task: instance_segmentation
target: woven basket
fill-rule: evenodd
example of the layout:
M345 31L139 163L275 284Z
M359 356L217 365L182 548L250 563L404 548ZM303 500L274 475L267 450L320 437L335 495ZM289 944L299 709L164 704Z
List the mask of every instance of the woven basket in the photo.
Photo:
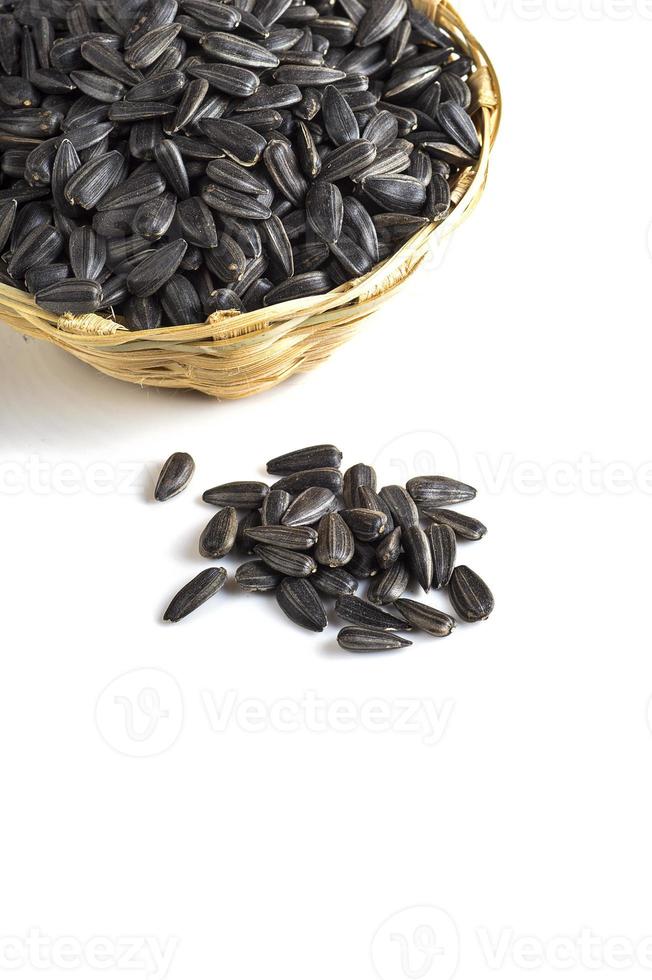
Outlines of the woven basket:
M131 332L116 322L93 314L56 316L40 309L26 292L0 283L0 318L24 335L52 342L105 374L137 384L182 389L194 389L222 399L241 398L268 389L298 371L310 370L350 337L360 321L369 315L413 273L425 256L430 245L455 229L478 202L487 178L489 158L500 121L500 92L495 72L485 52L446 0L417 0L415 5L451 34L478 67L470 79L473 100L471 109L483 148L476 164L458 174L452 187L452 208L443 222L429 224L365 276L349 282L322 295L279 304L248 313L219 312L211 315L206 323Z

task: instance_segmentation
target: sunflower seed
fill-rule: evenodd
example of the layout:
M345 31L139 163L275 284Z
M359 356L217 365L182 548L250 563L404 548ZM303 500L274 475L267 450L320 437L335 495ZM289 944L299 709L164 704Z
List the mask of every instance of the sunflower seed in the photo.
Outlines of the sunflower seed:
M204 79L195 78L191 80L186 87L180 102L176 110L174 118L171 122L166 122L167 131L172 134L177 132L187 126L193 119L199 107L202 103L208 91L208 82Z
M365 486L369 487L373 490L376 490L377 480L376 473L372 466L362 463L358 463L347 469L343 478L343 494L345 506L350 509L361 505L357 492L360 487Z
M158 239L165 235L171 224L175 214L176 204L176 197L170 193L165 193L140 205L133 215L132 226L134 234L141 236L145 239Z
M70 205L78 205L86 210L93 209L112 188L121 175L124 162L123 156L118 151L112 151L81 165L65 185L64 192L65 197Z
M311 579L311 582L317 590L328 596L337 597L345 595L352 595L358 588L358 581L345 569L340 567L334 568L320 567Z
M17 200L10 200L0 205L0 252L2 251L11 234L17 211Z
M344 227L348 235L361 246L373 263L377 263L379 259L378 239L376 229L370 215L361 203L354 197L345 197L343 201L344 213Z
M106 259L106 242L96 234L90 226L82 226L72 230L68 243L68 252L73 275L79 279L97 279L104 266Z
M265 306L287 301L301 299L309 296L320 295L328 290L331 285L331 280L326 272L319 270L298 274L275 286L265 297Z
M323 444L304 448L287 453L269 460L266 465L267 472L271 474L290 474L299 472L303 470L323 467L332 468L340 467L343 452L333 445Z
M267 495L264 500L261 509L261 521L262 525L280 525L283 517L287 509L291 502L291 495L285 491L272 489Z
M358 139L336 148L331 151L322 162L321 176L326 180L335 181L355 174L364 169L372 163L377 153L377 146L366 139Z
M355 42L357 46L364 47L379 41L391 34L405 17L408 7L406 0L375 0L363 17L357 29Z
M437 120L444 131L461 150L473 158L478 156L481 149L476 130L470 117L456 101L448 100L440 104L437 116Z
M450 527L458 537L470 540L480 540L487 532L486 526L475 518L451 510L432 507L428 505L422 505L422 514L439 524L443 524Z
M327 616L322 602L312 584L304 578L284 578L276 592L277 601L281 609L292 622L304 628L320 633L327 625Z
M291 245L281 221L276 215L272 214L266 221L262 222L264 236L267 244L270 260L274 266L284 278L294 276L294 263Z
M338 187L334 184L324 180L318 180L313 183L306 197L306 214L308 222L319 238L331 245L337 242L341 232L344 214L342 195Z
M458 615L467 622L475 622L487 619L494 607L494 599L491 592L483 580L467 566L462 565L455 567L448 586L449 597Z
M46 265L56 258L63 246L63 239L60 233L50 225L41 225L31 230L14 250L8 263L7 270L9 275L14 278L22 278L31 267Z
M472 487L459 481L443 476L418 476L407 481L406 488L408 492L417 505L427 505L438 508L471 500L476 496L476 490Z
M450 635L456 624L452 616L425 604L408 599L397 598L394 603L397 610L413 628L441 638Z
M396 485L392 485L381 488L380 495L387 505L396 523L404 530L411 526L418 525L419 517L417 506L411 497L404 488Z
M433 577L433 560L429 542L425 533L417 524L403 529L402 536L402 543L409 564L418 582L424 591L429 591Z
M336 146L345 145L348 141L360 138L360 130L354 112L343 94L335 86L330 85L325 88L322 106L324 124L329 137Z
M279 140L271 140L264 152L264 162L269 174L281 193L297 207L302 206L308 187L305 179L301 173L296 156L289 145Z
M386 531L387 523L386 514L382 511L376 511L363 508L350 508L342 511L341 515L350 528L353 534L359 541L368 542L374 541Z
M71 72L70 77L80 91L97 101L107 103L114 103L124 97L126 90L125 85L113 78L98 74L97 72L81 70Z
M178 35L181 29L181 25L177 23L154 28L141 36L132 44L127 47L125 53L125 61L131 68L138 69L146 68L153 64L157 59L168 47Z
M337 242L330 245L333 256L345 271L344 281L350 276L357 277L365 275L371 268L372 260L357 243L347 235L342 234Z
M273 76L276 81L282 84L292 84L301 88L308 86L313 87L326 86L346 78L346 73L334 68L323 66L316 66L292 64L288 65L281 65L273 71Z
M38 291L34 297L37 305L50 312L62 315L66 313L86 313L95 311L100 307L102 293L100 285L93 281L87 281L72 279L67 279L55 282Z
M211 58L223 63L227 63L251 69L265 69L278 67L279 58L270 50L248 39L224 32L209 32L200 39L201 46Z
M31 294L35 294L53 283L62 281L70 276L70 267L65 263L53 263L48 265L31 268L25 275L25 282L28 290Z
M318 467L299 471L295 471L284 476L273 485L273 489L284 490L292 494L297 494L314 487L322 487L328 489L334 494L340 493L342 489L342 475L336 467Z
M80 50L84 60L90 64L105 76L112 78L121 83L128 86L136 85L142 81L142 75L126 64L122 55L116 50L99 41L90 39L82 42Z
M181 325L197 323L203 321L201 301L194 286L184 275L176 273L163 286L161 297L161 303L169 324L174 325Z
M235 573L235 580L239 587L246 591L252 592L273 591L278 587L282 579L281 575L273 571L261 560L252 560L240 565Z
M177 452L170 456L160 472L154 493L156 501L164 501L176 495L186 488L194 473L195 465L193 458L185 452Z
M313 524L337 508L337 498L326 486L312 486L301 492L290 505L283 516L282 523L287 526L297 526ZM303 474L295 474L296 477Z
M222 150L231 158L245 166L252 166L257 163L266 145L265 139L253 129L239 122L233 120L217 119L201 119L198 124L200 129L215 146Z
M313 547L317 541L318 533L311 527L289 527L281 525L264 525L248 530L246 534L248 538L261 544L279 547L293 551L306 551Z
M126 305L125 318L128 329L134 331L153 329L160 327L162 322L162 308L156 296L148 296L140 297L130 296Z
M356 596L346 596L338 597L335 606L336 612L340 618L357 625L374 629L394 631L398 630L405 631L411 628L406 622L380 609L375 605Z
M132 294L140 297L152 295L160 289L176 271L187 249L187 243L182 239L178 239L162 246L151 255L139 262L129 274L127 280L128 288Z
M191 613L213 596L224 586L227 578L227 571L221 567L213 567L204 570L184 586L171 601L163 617L164 621L177 622Z
M315 557L319 564L334 568L347 564L353 556L355 546L353 536L349 528L342 518L339 513L329 513L322 517L319 524L318 534L319 534Z
M252 481L250 482L234 482L221 485L204 492L203 498L205 502L220 506L233 506L237 508L252 508L260 506L269 491L267 484Z
M430 543L433 559L433 588L437 589L442 588L448 584L454 568L456 553L456 541L454 531L449 525L434 523L429 528Z
M409 586L410 573L406 559L398 558L391 566L372 579L367 594L368 601L378 605L387 605L393 603L402 596Z
M218 559L223 557L231 551L235 543L238 526L238 521L235 507L225 507L219 511L209 522L202 532L199 543L199 551L202 556L211 559Z
M387 632L381 629L373 629L366 627L357 627L345 627L339 631L337 639L339 646L347 651L364 653L371 652L380 652L399 649L412 645L411 641L392 633Z
M314 573L317 567L313 558L303 553L272 545L257 544L254 549L255 554L274 570L285 576L300 578L306 577Z
M378 564L381 570L385 571L389 568L399 559L402 549L402 532L399 526L383 537L376 547L375 555Z

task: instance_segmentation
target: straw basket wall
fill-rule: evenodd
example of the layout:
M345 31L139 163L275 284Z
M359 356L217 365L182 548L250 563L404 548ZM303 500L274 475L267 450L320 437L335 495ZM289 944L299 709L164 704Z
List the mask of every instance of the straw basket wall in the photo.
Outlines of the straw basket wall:
M423 228L390 257L365 276L338 287L323 295L287 302L248 313L215 313L206 323L131 332L119 324L94 314L57 316L41 310L26 292L0 283L0 319L24 335L52 342L105 374L141 385L194 389L224 400L240 398L268 389L296 372L311 369L350 337L358 324L404 283L424 258L434 235L440 238L452 232L478 203L486 181L490 154L500 121L500 91L495 72L485 52L446 0L416 0L416 5L455 37L460 47L470 55L478 69L470 78L473 99L471 110L483 147L477 163L459 174L452 189L453 206L444 221Z

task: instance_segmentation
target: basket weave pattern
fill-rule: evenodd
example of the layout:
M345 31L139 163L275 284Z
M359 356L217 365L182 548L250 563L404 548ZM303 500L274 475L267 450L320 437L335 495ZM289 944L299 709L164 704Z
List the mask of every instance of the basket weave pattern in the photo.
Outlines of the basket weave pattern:
M442 222L429 224L406 242L399 250L364 276L321 295L287 302L248 313L215 312L205 323L130 332L119 324L94 314L57 316L40 309L26 292L0 283L0 319L24 335L50 341L109 376L143 385L194 389L219 398L238 399L270 388L296 372L311 369L350 337L359 323L399 288L423 260L432 242L452 232L478 203L487 178L489 158L500 121L500 90L494 70L485 52L446 0L416 0L415 5L451 34L478 67L469 80L473 98L471 109L483 148L476 165L459 173L452 188L452 209Z

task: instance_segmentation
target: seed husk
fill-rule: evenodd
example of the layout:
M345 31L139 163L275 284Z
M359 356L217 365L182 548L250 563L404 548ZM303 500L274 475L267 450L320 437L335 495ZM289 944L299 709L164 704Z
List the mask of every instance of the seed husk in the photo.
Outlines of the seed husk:
M162 321L162 307L156 296L145 296L141 297L131 296L126 305L126 323L129 330L136 331L160 328Z
M225 152L231 158L245 166L254 166L259 160L261 155L265 149L266 143L265 139L257 132L239 121L220 119L206 119L199 120L199 128L214 145Z
M352 176L363 170L373 162L377 153L377 148L375 144L362 138L334 148L322 162L321 177L326 180L334 182L348 176Z
M177 200L173 193L165 193L140 205L135 212L132 222L133 233L147 239L157 240L165 235L173 220L176 208Z
M377 263L379 259L378 237L375 226L367 210L357 198L351 196L343 198L344 214L344 227L346 231L365 251L373 263Z
M270 50L251 40L228 33L215 31L203 35L200 42L202 47L208 55L220 62L227 63L255 70L278 67L279 58Z
M210 180L225 188L246 194L257 195L265 192L265 187L257 176L248 168L240 165L229 159L220 159L209 162L205 173Z
M449 597L458 615L467 622L476 622L487 619L494 607L494 598L486 583L473 571L468 566L460 565L455 568L451 577L448 587Z
M458 504L473 499L476 495L476 491L473 487L451 478L438 476L420 476L412 478L406 484L407 491L418 506L426 505L437 508L445 507L452 504Z
M108 211L137 206L158 196L165 191L165 181L159 172L143 172L133 174L124 182L106 193L97 204L97 211Z
M357 589L359 584L357 580L350 572L343 568L328 568L323 566L318 568L317 572L312 576L311 581L315 588L324 594L329 596L336 597L354 594Z
M285 525L293 527L312 524L318 521L325 515L337 509L337 500L333 492L326 487L318 486L312 486L298 494L294 500L287 509L281 522Z
M316 544L318 536L316 531L310 527L291 527L280 525L263 525L246 531L246 537L258 543L275 546L293 551L307 551Z
M155 252L138 263L128 275L127 282L129 290L134 295L140 297L152 295L159 291L176 271L187 249L187 244L182 238L160 247Z
M202 322L203 318L201 302L195 288L188 278L182 274L176 273L169 278L163 287L161 293L161 303L167 318L168 323L181 325Z
M377 511L364 508L350 508L341 511L342 518L350 528L354 536L359 540L365 542L376 541L387 529L387 517L384 511Z
M153 497L158 501L164 501L176 495L185 489L194 474L195 468L194 460L187 452L178 452L171 455L164 464L158 478Z
M264 561L258 559L242 563L235 572L235 581L239 587L245 591L254 592L274 591L280 584L283 578L280 574L271 570Z
M281 525L283 517L292 499L291 495L285 491L281 490L272 489L264 499L261 509L261 523L264 525Z
M378 605L387 605L393 603L402 596L409 586L410 573L407 561L403 558L399 558L386 569L372 579L367 594L368 601Z
M355 548L355 544L352 532L347 524L339 513L332 512L323 516L319 522L317 546L315 552L315 558L319 564L332 568L339 567L347 564L352 559Z
M104 266L106 258L106 245L105 240L99 237L93 230L91 226L81 226L73 229L68 242L68 250L73 276L79 279L87 279L92 280L98 278Z
M330 85L325 88L322 106L324 124L329 137L336 146L344 145L351 140L360 138L360 130L356 116L344 95L334 86Z
M28 291L34 295L46 287L56 282L62 281L70 276L70 268L67 263L53 263L48 265L31 268L25 275L25 280Z
M412 645L412 641L381 629L374 629L367 627L351 626L342 628L338 634L337 640L340 647L348 651L364 653L381 652L400 649Z
M387 505L396 523L404 530L411 526L418 525L419 517L419 513L416 505L414 501L404 488L397 485L390 485L380 489L380 495Z
M8 274L14 278L23 277L30 268L48 264L57 257L63 246L63 239L60 233L50 225L41 225L31 230L14 250L7 265Z
M80 280L68 278L64 280L55 282L38 291L34 297L37 305L50 312L60 315L93 312L101 306L102 292L101 287L96 281Z
M219 506L231 506L241 509L250 509L260 507L269 490L268 484L256 481L237 481L219 485L204 492L202 499L208 503Z
M305 199L306 215L308 222L320 239L330 245L336 243L340 237L344 215L343 202L341 191L335 184L324 180L317 180L312 185Z
M437 115L437 120L444 131L462 151L472 157L477 157L481 149L476 130L468 113L456 102L450 99L440 103Z
M15 220L18 206L16 200L13 199L0 204L0 252L2 251L11 234Z
M179 591L171 601L163 617L164 621L177 622L191 613L213 596L224 586L227 578L227 571L222 567L212 567L202 571Z
M126 48L125 55L125 62L134 69L143 69L151 66L174 40L182 29L179 23L161 26L147 32Z
M405 631L411 628L406 622L380 609L375 605L356 596L341 596L336 600L335 609L339 617L356 625L383 630L395 631L399 630Z
M271 459L266 464L267 472L273 474L286 475L317 468L337 468L341 465L342 451L332 444L322 444L291 451Z
M421 510L424 515L437 523L449 526L458 537L470 540L480 540L487 532L486 526L478 520L468 515L446 509L439 509L422 504Z
M298 161L290 145L280 140L274 139L268 143L263 155L265 165L270 176L281 193L298 208L302 206L308 189L308 185L299 167Z
M269 567L285 576L301 578L311 575L315 572L317 567L314 559L310 556L298 551L292 551L288 549L271 545L257 544L254 549L255 554L269 565Z
M430 634L439 637L450 635L456 624L453 617L431 606L409 599L397 598L394 603L397 610L413 628Z
M425 533L417 524L403 529L402 538L403 547L409 564L418 582L424 591L429 591L432 583L433 573L433 560L429 542Z
M315 588L304 578L284 578L276 591L277 602L282 610L289 619L297 625L315 632L322 632L328 624L326 610Z
M273 304L296 300L315 295L320 295L328 290L331 286L332 282L327 272L319 270L297 274L274 287L265 297L265 305L269 306Z
M231 551L235 543L238 527L237 513L234 507L229 506L222 509L208 522L201 535L199 545L199 551L202 556L211 559L218 559L223 557Z
M450 580L455 563L456 553L456 540L454 531L449 525L434 523L429 528L430 543L433 559L433 577L432 584L434 589L440 589L447 585Z

